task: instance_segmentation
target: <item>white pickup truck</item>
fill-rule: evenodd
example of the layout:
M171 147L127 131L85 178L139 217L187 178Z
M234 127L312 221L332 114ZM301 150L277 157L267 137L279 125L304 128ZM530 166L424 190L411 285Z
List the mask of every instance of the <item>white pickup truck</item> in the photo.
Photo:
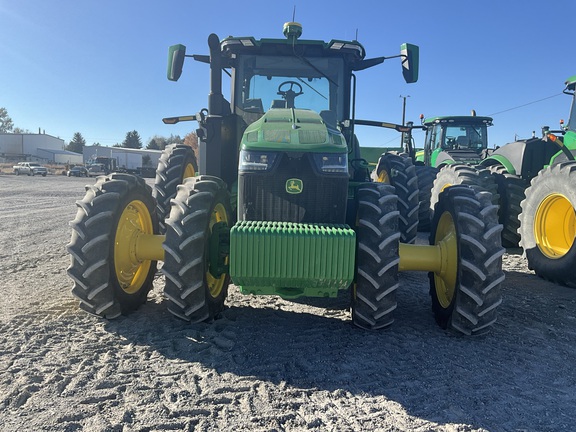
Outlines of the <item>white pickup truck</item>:
M25 174L29 176L41 175L45 177L47 174L47 168L35 162L21 162L13 166L13 170L16 175Z

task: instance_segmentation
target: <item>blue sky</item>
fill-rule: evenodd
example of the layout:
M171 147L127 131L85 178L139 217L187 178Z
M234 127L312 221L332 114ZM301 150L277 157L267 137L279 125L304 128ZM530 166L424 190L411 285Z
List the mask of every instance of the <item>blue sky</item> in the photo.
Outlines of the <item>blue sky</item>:
M192 114L207 106L209 77L207 65L189 60L185 63L183 77L176 83L166 80L167 48L172 44L183 43L189 53L206 54L208 34L281 38L283 23L291 20L296 5L296 20L303 25L303 39L353 39L357 36L366 49L368 58L398 54L400 43L408 42L420 45L420 80L414 84L404 84L398 59L392 59L379 66L358 73L357 118L395 122L402 120L402 96L407 96L406 119L417 122L419 115L466 115L474 108L478 115L494 115L494 126L489 130L491 146L513 141L515 136L528 137L545 124L557 128L559 119L568 117L569 98L562 94L564 80L576 73L572 44L574 35L571 23L576 13L576 1L493 0L477 1L322 1L219 1L53 0L0 0L0 107L6 108L15 126L35 132L39 129L70 142L75 131L82 133L88 144L112 145L123 141L128 131L138 130L145 146L153 135L185 134L196 128L196 123L163 125L161 117ZM400 140L395 132L363 128L357 131L362 145L391 145ZM423 136L416 133L417 145L422 145Z

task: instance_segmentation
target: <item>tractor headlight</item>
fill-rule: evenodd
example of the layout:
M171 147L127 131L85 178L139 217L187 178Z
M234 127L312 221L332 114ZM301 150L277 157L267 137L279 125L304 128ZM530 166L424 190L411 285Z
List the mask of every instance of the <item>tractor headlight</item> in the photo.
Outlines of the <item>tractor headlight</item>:
M272 167L277 157L278 153L273 152L255 151L241 150L239 160L239 172L269 171Z
M348 165L347 154L337 153L326 153L322 154L314 154L313 157L316 166L321 172L328 173L348 173Z

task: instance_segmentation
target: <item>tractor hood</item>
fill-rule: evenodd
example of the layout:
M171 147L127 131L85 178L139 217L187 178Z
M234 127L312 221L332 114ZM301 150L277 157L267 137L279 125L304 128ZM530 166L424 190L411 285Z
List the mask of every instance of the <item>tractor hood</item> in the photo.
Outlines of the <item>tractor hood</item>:
M321 116L313 111L304 109L276 108L270 110L261 118L247 127L242 137L241 150L262 150L304 152L342 153L347 152L346 141L341 133L336 129L328 126Z
M437 154L436 158L433 162L433 166L438 166L444 164L462 163L469 164L477 164L482 160L482 156L476 152L472 150L465 149L463 150L445 150L441 151Z

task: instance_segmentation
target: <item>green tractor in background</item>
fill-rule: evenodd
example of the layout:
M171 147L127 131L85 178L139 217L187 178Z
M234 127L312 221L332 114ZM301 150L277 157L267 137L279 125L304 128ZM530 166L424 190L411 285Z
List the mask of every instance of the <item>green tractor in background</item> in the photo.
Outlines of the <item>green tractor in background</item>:
M410 203L402 210L400 186L405 185L412 203L417 192L411 160L392 154L380 157L390 181L371 181L368 163L362 157L354 129L359 124L402 129L397 125L355 118L356 73L384 62L388 57L365 59L365 50L358 41L301 40L302 25L292 22L284 24L284 39L256 39L252 37L228 37L222 40L213 34L208 37L209 55L187 55L183 44L170 47L168 78L175 81L180 77L185 56L210 65L209 107L195 115L165 118L165 124L189 120L198 121L199 161L188 146L169 146L159 162L154 190L138 177L120 173L100 177L79 202L68 250L72 258L68 273L74 283L72 291L85 311L108 319L131 312L145 302L157 269L157 261L163 261L164 291L169 312L189 322L212 321L223 309L231 281L245 294L277 295L290 300L302 297L335 297L343 290L349 291L352 323L367 330L386 327L393 322L400 271L416 270L429 272L433 314L439 326L465 334L484 333L494 322L501 299L500 285L504 278L497 207L491 204L490 194L462 186L451 187L439 196L431 226L430 245L411 244L409 222L401 223L401 216L415 212ZM402 44L400 55L405 82L416 82L418 74L418 46ZM222 72L230 76L231 90L227 99L222 92Z
M496 185L488 170L478 168L478 164L488 155L488 127L492 126L492 117L477 116L473 110L470 116L446 116L426 118L421 117L422 126L409 126L423 128L426 132L423 150L415 151L410 135L405 135L407 151L414 161L418 180L419 192L419 229L423 231L429 230L432 211L440 193L447 185L464 184L480 190L484 189L492 193L493 203L498 204L498 194Z
M413 146L407 145L406 152L414 156L418 177L420 200L420 226L426 227L427 219L425 213L431 210L441 191L452 184L467 184L474 188L490 190L499 208L499 221L503 225L502 244L509 248L523 247L529 266L537 275L567 286L576 286L576 258L574 248L574 241L576 230L574 217L576 185L573 176L576 152L576 110L574 106L574 92L576 84L576 75L566 81L565 93L573 97L570 120L565 127L561 121L561 129L553 132L547 127L542 127L542 137L519 140L494 149L487 148L487 129L492 123L491 117L437 117L424 120L423 127L426 131L424 150L415 152Z
M564 92L572 98L570 117L567 124L557 131L550 131L548 127L543 127L543 137L531 139L505 145L485 163L495 163L490 168L497 167L507 178L514 176L526 182L525 198L520 202L519 227L520 245L523 249L529 267L538 275L553 282L576 288L576 105L576 75L566 80Z

